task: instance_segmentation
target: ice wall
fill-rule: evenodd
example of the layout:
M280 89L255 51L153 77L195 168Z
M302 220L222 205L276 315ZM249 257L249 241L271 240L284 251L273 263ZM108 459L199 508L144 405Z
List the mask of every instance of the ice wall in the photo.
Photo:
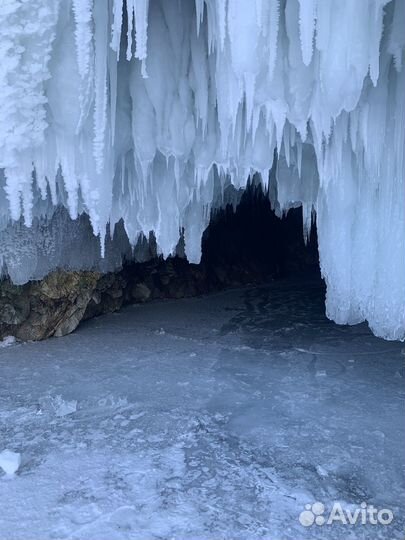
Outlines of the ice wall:
M202 232L208 223L212 201L219 199L224 185L244 186L250 174L259 173L266 184L276 155L277 203L282 212L301 203L304 208L304 228L309 229L313 210L317 213L321 269L327 283L327 315L341 324L367 320L375 334L392 339L405 338L405 180L404 161L405 105L404 53L405 43L405 4L404 0L35 0L3 0L0 9L0 243L0 263L15 282L23 282L60 265L78 267L100 265L100 254L108 259L112 250L106 250L106 231L123 222L130 244L135 245L140 234L154 231L161 252L166 256L173 252L184 227L186 253L190 261L199 261ZM66 207L73 221L86 212L101 252L90 257L86 245L95 245L85 229L82 252L74 250L69 261L62 246L76 228L65 227L60 206ZM65 234L48 233L57 230L58 219Z

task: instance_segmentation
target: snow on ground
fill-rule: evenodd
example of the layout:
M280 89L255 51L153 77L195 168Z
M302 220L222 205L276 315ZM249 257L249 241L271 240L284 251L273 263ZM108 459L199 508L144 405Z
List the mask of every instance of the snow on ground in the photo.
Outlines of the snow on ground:
M15 344L0 350L0 449L21 453L21 466L13 477L0 473L0 539L42 540L58 538L106 540L162 538L241 539L401 539L404 531L405 397L404 344L375 339L365 325L351 327L337 326L323 316L323 289L318 283L285 281L201 298L136 305L86 323L72 335L37 343ZM299 516L307 503L322 502L328 511L336 500L345 508L359 507L362 502L393 511L392 525L300 525Z

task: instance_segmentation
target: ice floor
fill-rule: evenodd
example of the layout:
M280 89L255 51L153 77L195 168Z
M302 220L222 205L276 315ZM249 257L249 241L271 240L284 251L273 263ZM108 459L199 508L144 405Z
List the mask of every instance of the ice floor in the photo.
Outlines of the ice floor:
M69 336L38 343L20 344L0 348L0 450L7 448L21 453L23 463L14 478L0 474L0 538L8 540L87 539L98 540L133 539L307 539L404 539L405 391L404 344L379 340L372 336L366 325L339 327L323 317L323 289L317 282L276 282L267 286L226 292L208 297L133 306L115 314L89 321ZM306 504L323 502L326 518L334 502L339 502L343 509L356 509L363 502L394 512L392 525L357 524L301 525L299 517Z

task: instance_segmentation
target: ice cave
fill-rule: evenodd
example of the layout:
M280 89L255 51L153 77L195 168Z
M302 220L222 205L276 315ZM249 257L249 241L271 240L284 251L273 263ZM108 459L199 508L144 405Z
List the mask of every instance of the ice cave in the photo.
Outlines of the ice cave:
M85 539L292 540L316 538L401 540L405 524L405 160L405 0L0 0L0 537L9 540Z

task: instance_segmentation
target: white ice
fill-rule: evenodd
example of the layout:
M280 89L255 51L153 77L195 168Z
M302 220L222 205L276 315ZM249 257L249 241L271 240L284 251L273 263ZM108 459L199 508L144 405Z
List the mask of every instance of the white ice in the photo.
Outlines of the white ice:
M14 336L6 336L0 342L0 348L8 347L14 344L16 340Z
M109 234L122 219L130 245L134 247L141 233L155 232L159 248L165 257L175 251L180 229L184 228L186 256L194 263L200 259L202 234L208 222L213 200L221 199L225 183L244 187L250 175L258 173L266 185L276 149L278 194L273 201L282 211L302 203L306 234L316 210L321 270L328 286L327 313L336 322L353 324L367 319L374 333L389 339L405 339L405 139L404 0L182 0L113 0L104 3L91 0L3 0L0 17L0 231L0 267L18 284L59 266L80 267L88 263L100 267L99 254L107 257ZM72 238L53 217L58 206L66 206L72 219L86 212L98 244L98 253L84 249L67 262L63 251ZM84 232L83 243L94 245ZM119 258L125 256L119 245Z
M18 470L21 464L21 455L8 449L4 449L0 454L0 467L6 474L10 476L15 474Z
M19 344L0 350L0 441L24 456L24 462L11 480L0 475L0 537L8 540L33 539L113 540L163 538L214 540L220 539L251 540L259 539L398 540L403 538L405 507L404 453L405 441L405 380L403 344L377 339L365 325L339 327L324 317L323 288L317 283L278 282L267 286L223 293L203 298L138 305L85 323L75 334L43 342ZM337 500L346 508L358 507L363 502L394 512L392 525L339 525L303 527L298 519L306 504L321 502L328 508ZM59 416L52 403L77 401L77 409L66 416Z

